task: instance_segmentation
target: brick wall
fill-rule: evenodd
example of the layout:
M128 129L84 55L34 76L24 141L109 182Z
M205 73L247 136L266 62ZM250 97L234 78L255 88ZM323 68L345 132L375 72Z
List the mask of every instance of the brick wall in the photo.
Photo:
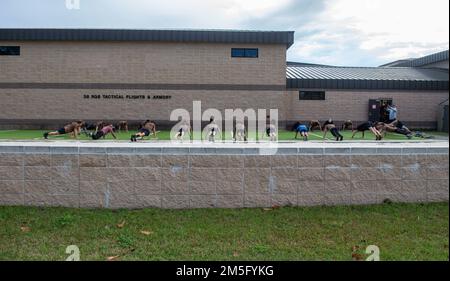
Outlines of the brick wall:
M326 120L330 117L337 121L350 120L357 122L367 121L368 117L368 105L369 99L387 98L392 100L397 105L398 111L398 118L408 125L422 127L420 126L435 128L437 120L438 105L442 102L448 99L448 91L378 91L356 90L352 91L348 90L326 90L326 100L322 101L318 100L299 100L298 90L293 90L289 92L287 99L291 102L287 102L286 111L287 119L291 121L302 120Z
M252 90L140 90L36 89L0 89L0 127L10 129L22 125L26 128L53 127L63 125L66 121L78 119L91 120L124 120L135 121L149 119L156 120L160 123L169 120L171 111L178 108L184 108L192 113L192 101L197 100L202 101L202 109L215 108L221 110L241 108L268 109L275 108L279 109L279 121L290 123L298 121L308 121L314 119L325 120L331 117L337 122L350 119L357 123L368 120L368 99L387 98L392 98L399 111L398 117L410 127L429 128L436 128L438 104L448 98L448 92L432 91L401 92L385 91L326 91L326 101L298 101L298 91ZM151 95L168 95L172 97L167 100L132 100L84 99L83 96L92 94Z
M229 90L217 91L200 90L196 91L162 90L60 90L38 89L0 89L0 126L12 128L24 123L20 120L26 120L27 127L40 127L40 125L59 126L63 125L66 120L126 120L133 121L150 119L160 121L169 121L171 111L178 108L183 108L189 111L192 119L192 102L196 100L202 102L202 111L212 107L221 110L224 117L224 109L235 109L240 108L244 110L248 108L261 109L268 109L275 108L279 109L279 119L284 120L285 116L283 92L277 91L233 91ZM103 99L99 100L82 98L85 94L89 95L94 94L149 95L168 95L172 98L165 100L152 99L140 100L113 100Z
M191 111L193 100L202 100L204 110L210 107L222 110L226 108L280 108L280 114L284 114L281 88L285 88L286 54L286 46L281 44L242 44L137 42L30 42L2 42L2 44L21 46L21 56L0 56L0 83L14 84L18 86L0 88L0 129L31 128L55 128L70 120L127 120L131 122L151 119L163 123L168 120L173 109L184 108ZM150 95L171 95L171 100L85 100L82 96L93 94ZM259 57L255 59L249 58L231 58L231 47L255 47L259 49ZM107 90L71 88L67 83L75 83L82 86L87 83L118 84L126 87L122 90L111 89ZM158 85L162 89L134 90L130 85L140 84ZM63 87L59 89L45 88L40 83L55 83ZM236 87L249 87L249 90L236 90L231 88ZM218 90L207 90L203 85L209 85ZM166 90L167 87L180 87L178 90ZM23 83L29 83L31 87L23 88ZM252 86L263 88L255 91ZM197 88L188 90L192 86Z
M345 204L378 204L387 199L397 202L424 202L449 201L448 143L369 144L361 145L344 143L339 145L325 144L310 144L300 148L297 144L286 144L280 147L275 155L260 155L259 146L214 146L202 147L186 145L141 144L136 147L125 144L110 146L106 143L95 146L85 143L62 143L45 145L2 143L0 147L0 205L57 206L91 208L228 208L286 206L336 205Z
M198 84L268 84L285 85L286 59L286 46L281 44L229 44L195 43L134 42L28 42L2 42L3 45L21 45L21 56L0 56L0 82L69 83L175 83ZM231 51L232 47L247 48L259 48L259 57L255 59L243 58L231 58Z
M169 120L171 111L178 108L183 108L191 112L192 118L192 102L196 100L202 102L202 111L211 108L216 108L220 110L240 108L244 110L248 108L263 108L268 110L272 108L278 108L282 119L284 114L282 93L278 91L206 91L148 90L73 90L25 89L0 89L0 120L28 119L43 120L75 119L122 120L143 120L147 119L158 120ZM171 99L161 100L138 100L82 99L85 94L89 95L94 94L149 95L170 95Z

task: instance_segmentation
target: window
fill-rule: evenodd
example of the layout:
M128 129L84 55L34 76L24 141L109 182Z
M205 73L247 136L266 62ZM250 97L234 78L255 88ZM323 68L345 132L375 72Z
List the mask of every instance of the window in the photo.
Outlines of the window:
M325 92L323 91L300 91L299 94L299 100L325 100Z
M20 54L20 47L18 46L0 46L0 55L9 56L19 56Z
M231 56L234 57L253 58L258 58L258 49L256 48L232 48L231 51Z

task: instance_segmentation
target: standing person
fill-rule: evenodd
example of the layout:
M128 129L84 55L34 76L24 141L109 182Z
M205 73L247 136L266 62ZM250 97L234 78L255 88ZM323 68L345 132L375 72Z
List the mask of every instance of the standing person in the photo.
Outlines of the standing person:
M296 140L299 133L303 138L304 141L306 141L308 140L309 132L308 127L305 125L298 122L295 127L295 133L296 131L295 138Z
M178 131L175 136L177 140L183 140L184 137L186 133L188 133L190 138L192 135L192 129L186 120L185 119L181 125Z
M80 121L73 122L69 124L68 124L61 128L55 131L49 132L44 133L43 135L45 139L48 139L48 136L52 136L59 135L69 134L75 138L76 140L77 138L77 137L80 133L82 125L83 125L83 121L79 120Z
M396 105L387 105L386 110L388 113L388 119L389 119L387 123L392 123L396 121L397 119L397 109Z
M143 139L143 137L148 136L152 133L156 136L156 124L153 122L149 120L147 120L142 123L137 133L131 136L131 140L132 142L136 142L139 139Z
M92 134L91 135L91 136L93 140L97 140L101 138L101 137L105 138L110 132L114 139L116 139L116 135L114 134L115 130L115 129L112 124L104 126L103 127L103 128L99 130Z
M361 132L362 134L363 139L365 131L370 131L376 136L376 140L381 140L383 137L381 132L375 128L373 123L370 121L368 121L363 123L358 126L357 127L355 131L353 131L352 138L352 140L357 132Z
M333 136L335 137L336 141L341 141L343 140L343 136L340 133L338 129L335 125L332 119L331 118L325 122L323 126L323 128L324 134L323 139L325 139L328 131L330 131Z

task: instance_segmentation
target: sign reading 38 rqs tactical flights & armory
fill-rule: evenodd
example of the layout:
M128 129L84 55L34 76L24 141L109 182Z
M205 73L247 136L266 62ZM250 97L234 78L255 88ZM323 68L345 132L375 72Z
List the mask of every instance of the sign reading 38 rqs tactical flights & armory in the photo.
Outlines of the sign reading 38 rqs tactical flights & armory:
M132 95L126 94L128 95L120 94L84 94L83 97L85 99L90 99L97 100L101 99L110 100L159 100L167 100L172 98L172 96L170 95L141 95L135 94L137 95Z

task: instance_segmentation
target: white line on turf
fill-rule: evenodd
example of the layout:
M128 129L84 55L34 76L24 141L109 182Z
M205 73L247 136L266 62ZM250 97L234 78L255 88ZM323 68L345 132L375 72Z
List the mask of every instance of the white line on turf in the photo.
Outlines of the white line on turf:
M322 139L324 137L310 132L309 134L311 135ZM326 138L326 140L331 140L328 138Z

